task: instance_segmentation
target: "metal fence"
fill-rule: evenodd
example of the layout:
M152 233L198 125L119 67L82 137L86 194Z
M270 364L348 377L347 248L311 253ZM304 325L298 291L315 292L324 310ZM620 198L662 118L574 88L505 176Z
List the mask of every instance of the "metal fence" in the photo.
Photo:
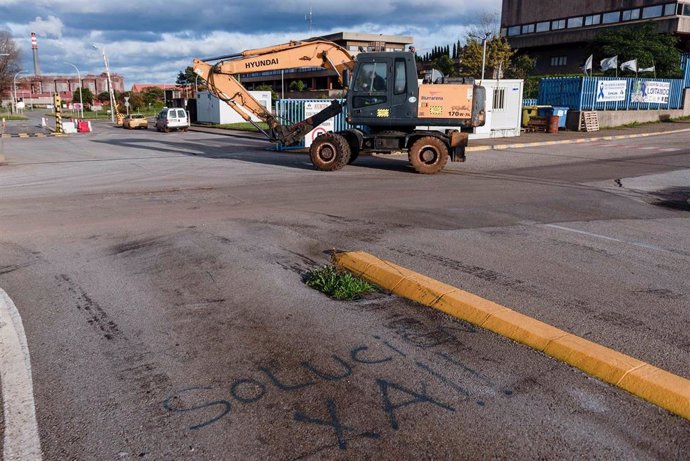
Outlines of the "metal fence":
M605 77L555 77L542 79L539 84L539 96L536 104L566 107L576 110L647 110L670 109L681 109L683 104L684 90L690 87L690 54L682 54L681 59L681 69L684 77L680 79ZM670 93L667 103L648 103L632 101L633 87L644 82L668 82L670 86ZM606 102L597 102L597 90L600 80L626 80L626 93L624 101Z
M534 106L538 105L538 99L536 98L524 98L522 103L523 107L530 106Z
M305 119L305 104L309 102L327 102L330 100L318 99L280 99L276 101L275 112L281 123L285 125L291 125ZM338 100L343 106L343 111L334 118L334 131L343 131L351 126L345 120L347 112L344 99ZM277 145L275 149L281 150L305 148L304 138L297 144L289 146Z
M607 77L555 77L542 79L539 85L539 93L538 104L567 107L576 110L647 110L670 109L682 109L684 91L686 87L684 79L670 79ZM666 82L670 84L670 91L667 103L632 102L632 93L636 83L643 82ZM597 102L597 90L601 80L626 80L626 92L624 101Z

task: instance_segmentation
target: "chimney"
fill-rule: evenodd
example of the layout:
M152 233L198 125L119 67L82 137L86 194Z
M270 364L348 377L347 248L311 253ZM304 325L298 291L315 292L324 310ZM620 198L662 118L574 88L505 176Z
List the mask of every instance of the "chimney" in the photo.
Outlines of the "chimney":
M32 32L31 34L32 50L33 56L34 72L35 76L40 76L40 69L38 55L38 50L36 33Z

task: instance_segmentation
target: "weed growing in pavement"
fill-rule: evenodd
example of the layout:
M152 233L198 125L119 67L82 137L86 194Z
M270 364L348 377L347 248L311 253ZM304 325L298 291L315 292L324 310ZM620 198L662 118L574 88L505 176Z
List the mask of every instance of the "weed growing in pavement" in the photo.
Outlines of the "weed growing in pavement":
M305 278L305 282L308 286L318 290L331 297L338 300L355 300L366 294L377 290L374 286L363 280L355 277L348 272L339 269L332 265L326 265L308 272Z

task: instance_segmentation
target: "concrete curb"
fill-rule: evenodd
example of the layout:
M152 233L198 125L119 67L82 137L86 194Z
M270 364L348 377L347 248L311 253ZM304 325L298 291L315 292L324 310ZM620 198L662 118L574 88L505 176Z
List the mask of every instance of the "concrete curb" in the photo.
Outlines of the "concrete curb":
M676 375L629 356L579 337L495 303L452 286L440 282L363 252L336 253L334 260L337 265L397 295L417 302L529 346L579 369L592 376L629 392L690 421L690 380Z
M690 132L690 128L658 132L642 133L627 135L619 135L603 136L588 138L580 138L568 140L550 141L526 143L499 144L488 146L468 146L465 152L475 152L491 150L502 150L544 146L555 145L576 144L583 143L596 142L608 140L617 140L656 136L686 132Z

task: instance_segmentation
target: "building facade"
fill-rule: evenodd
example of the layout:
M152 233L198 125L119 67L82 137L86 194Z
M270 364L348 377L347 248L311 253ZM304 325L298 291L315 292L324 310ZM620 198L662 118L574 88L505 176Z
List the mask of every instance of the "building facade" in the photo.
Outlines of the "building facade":
M60 75L41 75L18 78L16 82L16 95L18 100L22 101L27 105L41 105L52 104L53 95L57 94L66 102L71 102L75 91L80 87L91 90L95 97L100 93L108 91L107 75L105 73L98 75L83 75L80 82L77 75L64 76ZM125 85L124 78L120 75L110 73L114 91L124 92ZM13 95L8 91L3 97L3 101L11 102Z
M659 32L677 34L681 39L681 47L686 51L690 51L690 0L671 1L666 0L503 0L501 23L501 34L506 36L512 47L537 59L534 74L540 75L578 72L589 55L587 46L601 30L652 21Z

